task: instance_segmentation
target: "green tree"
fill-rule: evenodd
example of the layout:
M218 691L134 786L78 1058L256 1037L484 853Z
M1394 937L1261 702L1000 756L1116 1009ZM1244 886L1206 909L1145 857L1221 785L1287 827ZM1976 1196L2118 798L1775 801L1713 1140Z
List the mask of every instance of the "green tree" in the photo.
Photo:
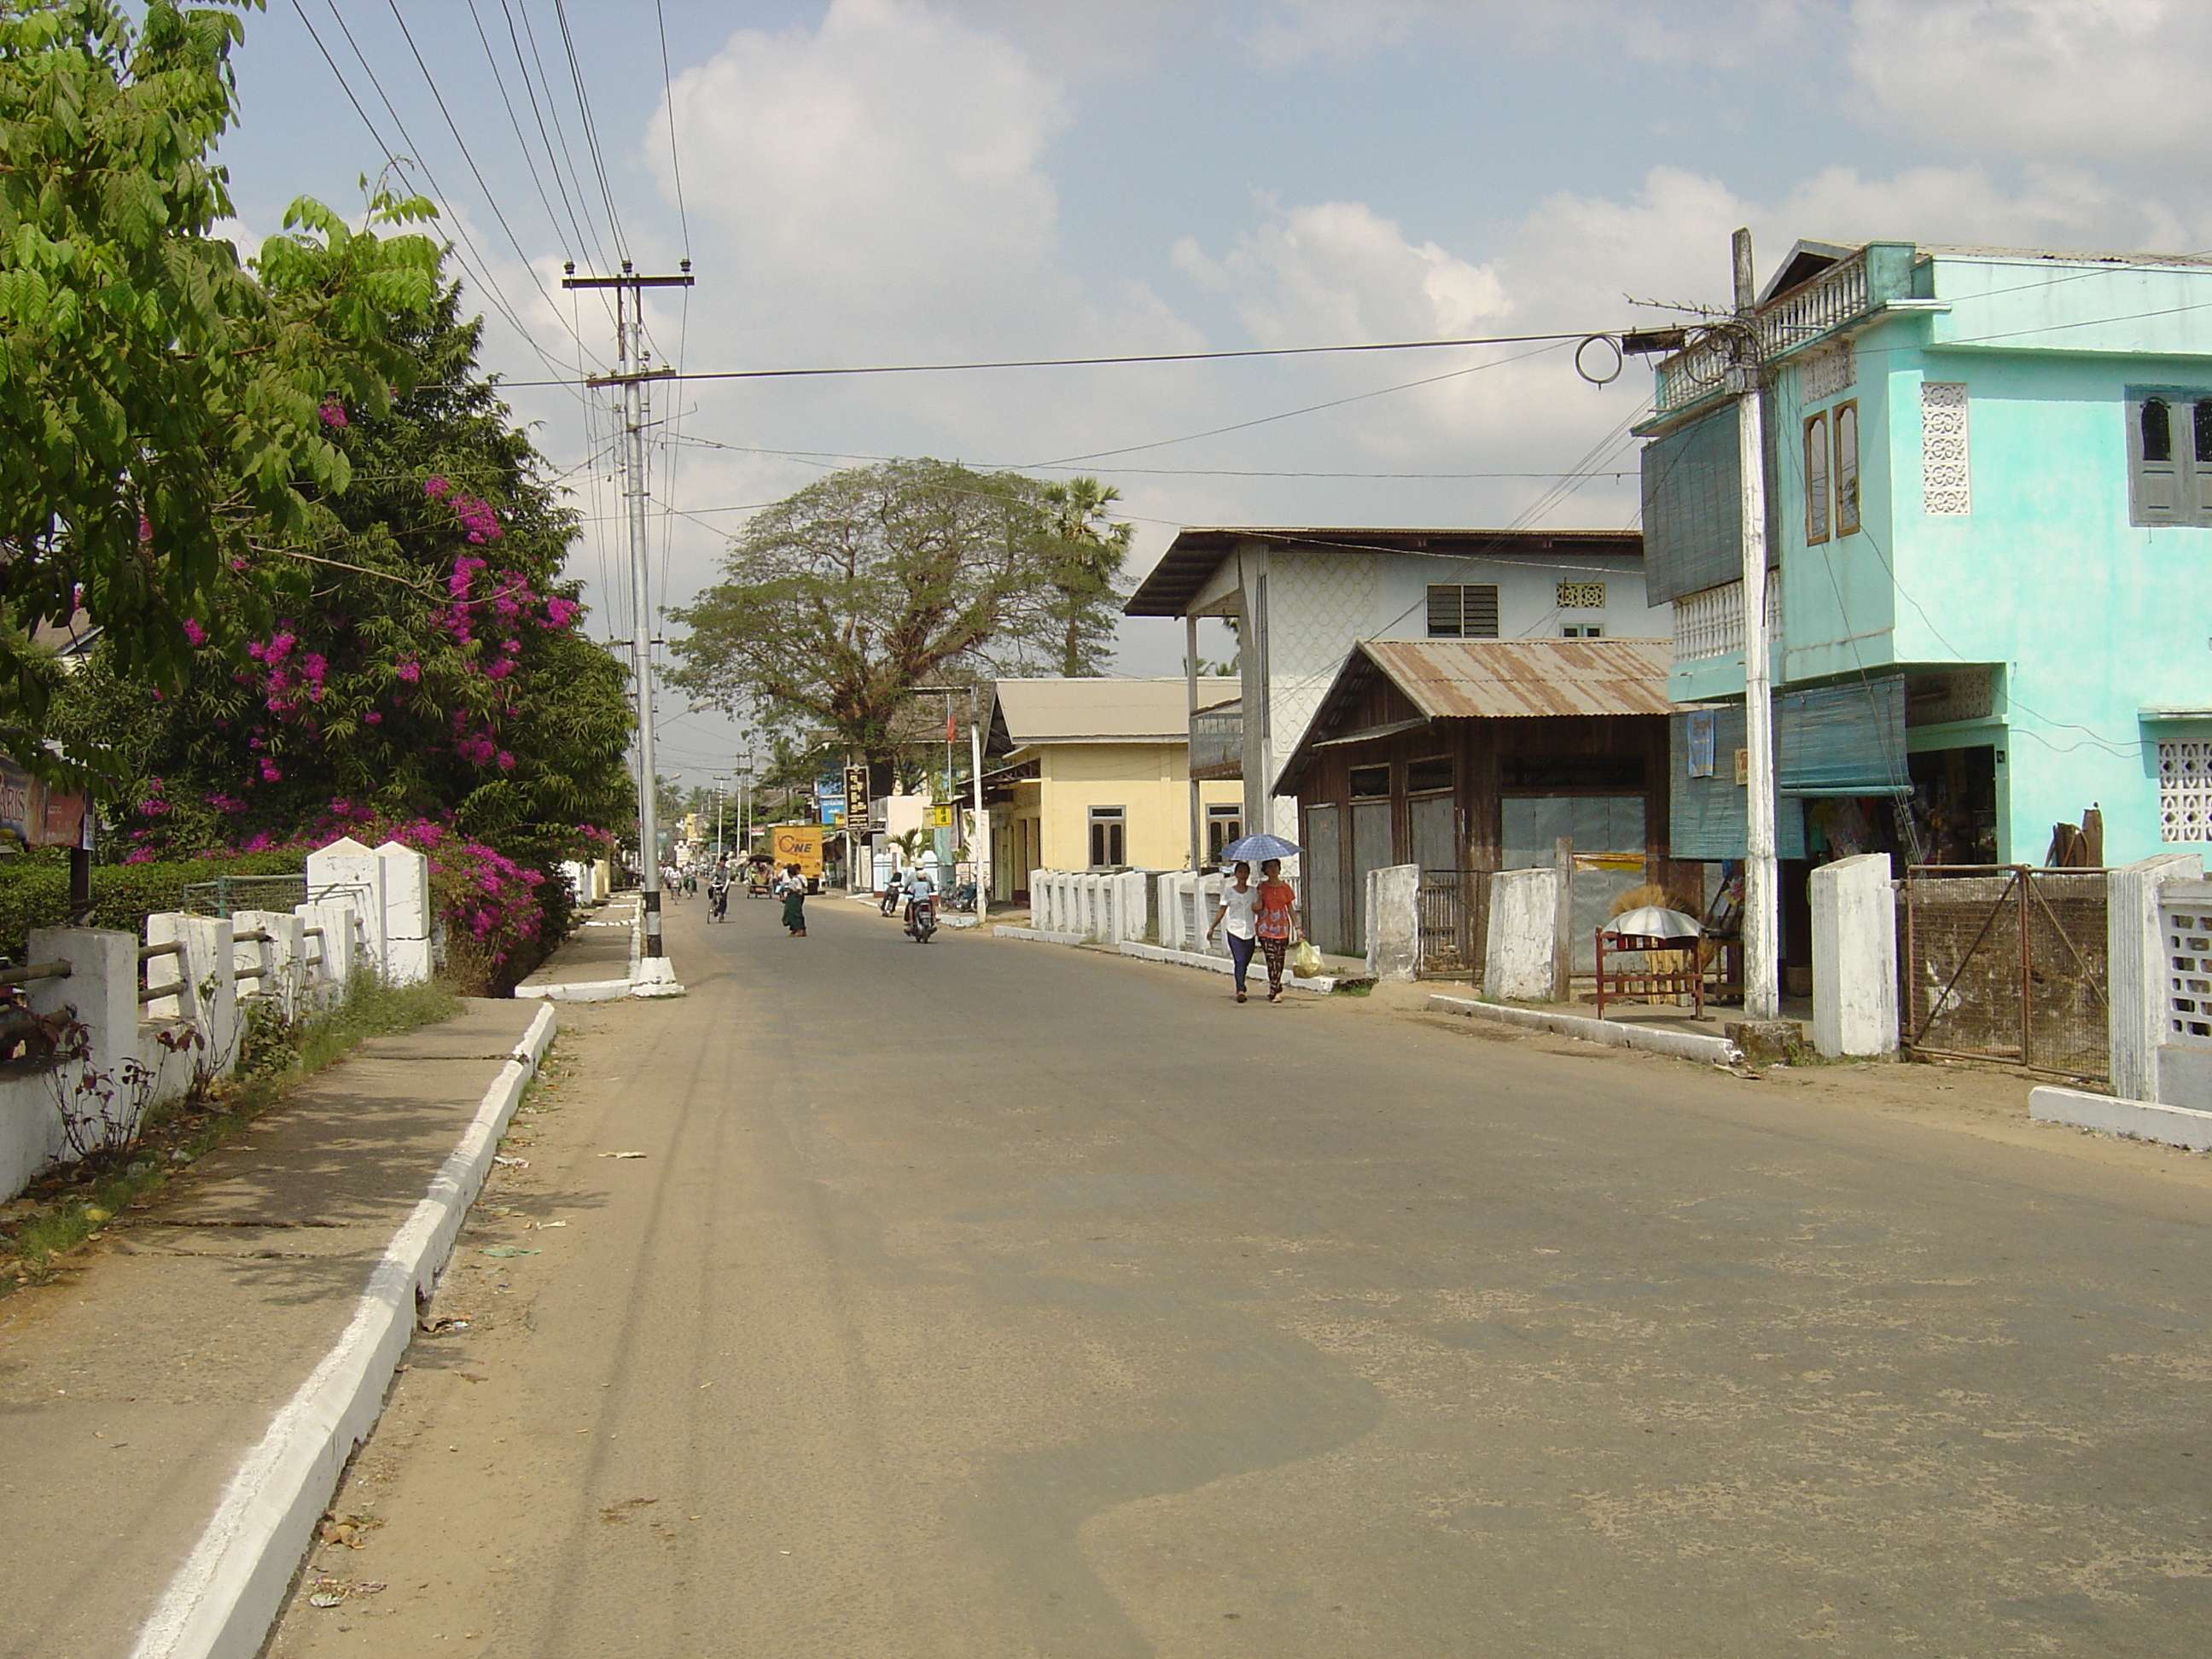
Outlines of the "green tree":
M1124 568L1133 534L1133 525L1112 522L1109 510L1121 498L1118 489L1084 477L1044 485L1040 493L1046 512L1044 623L1060 674L1069 678L1102 675L1110 672Z
M481 320L463 322L451 287L403 335L414 386L380 414L326 406L328 439L349 461L349 488L317 503L334 528L308 562L289 562L274 574L276 617L257 626L257 604L214 598L183 625L193 647L184 683L165 692L104 640L62 696L55 726L72 749L108 749L129 787L118 823L124 842L145 852L181 853L291 841L356 823L442 824L539 870L631 820L633 795L623 759L630 727L623 665L579 632L581 607L560 569L577 529L542 459L476 364Z
M40 743L55 680L27 637L37 621L87 611L117 671L164 688L184 681L193 651L187 624L205 626L217 601L251 619L286 548L327 532L331 518L318 502L345 488L349 461L319 414L337 398L357 411L380 412L412 366L392 325L434 298L437 250L428 236L394 229L433 216L428 203L380 194L361 229L303 199L251 270L214 228L231 210L225 173L209 156L235 114L231 52L243 35L235 14L155 0L0 0L0 423L9 438L0 447L0 747L31 765L51 763Z
M903 723L926 724L915 708L916 686L969 679L1042 647L1059 652L1065 636L1056 577L1066 579L1069 559L1048 513L1047 485L1014 472L980 473L955 464L915 459L835 472L755 516L732 542L722 580L672 614L690 632L672 647L680 664L670 679L700 701L771 720L823 728L868 758L872 793L888 793Z

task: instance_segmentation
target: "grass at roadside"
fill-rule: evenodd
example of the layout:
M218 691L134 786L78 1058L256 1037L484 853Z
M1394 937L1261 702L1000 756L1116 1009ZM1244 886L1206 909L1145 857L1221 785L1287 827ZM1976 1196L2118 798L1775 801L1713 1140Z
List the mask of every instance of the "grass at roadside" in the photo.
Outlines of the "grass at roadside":
M462 1006L459 996L437 982L395 988L366 977L356 981L343 1003L323 1013L287 1024L264 1018L250 1024L234 1074L193 1095L155 1107L137 1141L48 1173L23 1197L0 1207L0 1297L51 1276L58 1260L82 1243L124 1209L145 1206L168 1180L283 1101L299 1084L342 1059L367 1038L410 1030L453 1017Z

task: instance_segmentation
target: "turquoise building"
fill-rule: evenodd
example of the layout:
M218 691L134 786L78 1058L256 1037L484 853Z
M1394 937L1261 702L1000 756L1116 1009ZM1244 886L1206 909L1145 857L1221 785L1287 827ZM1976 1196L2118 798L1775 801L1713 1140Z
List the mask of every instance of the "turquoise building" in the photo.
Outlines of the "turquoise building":
M1966 248L1880 241L1856 248L1799 242L1747 319L1771 372L1764 398L1779 850L1785 860L1888 849L1903 863L2044 864L2055 826L2102 814L2102 862L2114 866L2160 852L2212 848L2212 259L2184 257ZM1743 854L1741 479L1727 347L1708 341L1662 360L1641 465L1649 598L1673 605L1671 850L1677 859L1730 859Z

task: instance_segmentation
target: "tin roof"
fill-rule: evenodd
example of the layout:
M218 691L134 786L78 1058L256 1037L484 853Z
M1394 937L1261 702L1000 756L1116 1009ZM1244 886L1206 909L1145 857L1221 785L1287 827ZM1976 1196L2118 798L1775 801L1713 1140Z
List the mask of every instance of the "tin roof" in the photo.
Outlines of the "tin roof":
M1054 678L998 679L994 688L994 724L1012 748L1055 743L1187 743L1188 726L1188 689L1184 678Z
M1368 731L1340 732L1337 726L1377 673L1395 685L1425 719L1510 719L1623 715L1665 715L1672 711L1666 690L1672 643L1666 640L1559 638L1501 641L1436 640L1363 641L1354 646L1273 786L1279 793L1292 787L1315 750L1327 744L1381 737L1409 723Z
M1124 605L1124 614L1133 617L1181 617L1219 566L1242 542L1258 542L1306 552L1383 553L1462 559L1492 555L1523 559L1553 552L1564 557L1600 555L1641 556L1643 537L1638 531L1510 530L1364 527L1185 527Z

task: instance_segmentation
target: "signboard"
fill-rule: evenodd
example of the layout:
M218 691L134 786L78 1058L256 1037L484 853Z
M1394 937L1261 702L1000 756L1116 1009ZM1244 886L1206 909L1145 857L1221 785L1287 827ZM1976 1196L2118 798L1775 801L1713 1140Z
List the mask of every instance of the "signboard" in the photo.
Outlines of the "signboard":
M779 871L796 863L802 876L818 879L823 872L822 850L823 831L819 824L789 824L775 826L771 831L771 853Z
M1717 722L1712 710L1690 712L1686 723L1688 775L1694 778L1711 778L1715 774Z
M929 827L936 829L948 829L952 827L955 808L951 804L933 805L929 810L927 823Z
M823 825L833 827L842 825L847 811L847 797L844 792L844 779L840 774L824 773L817 777L815 787L817 821Z
M13 763L0 758L0 834L9 835L27 847L52 846L89 848L94 822L82 795L52 790L44 781L30 776Z

